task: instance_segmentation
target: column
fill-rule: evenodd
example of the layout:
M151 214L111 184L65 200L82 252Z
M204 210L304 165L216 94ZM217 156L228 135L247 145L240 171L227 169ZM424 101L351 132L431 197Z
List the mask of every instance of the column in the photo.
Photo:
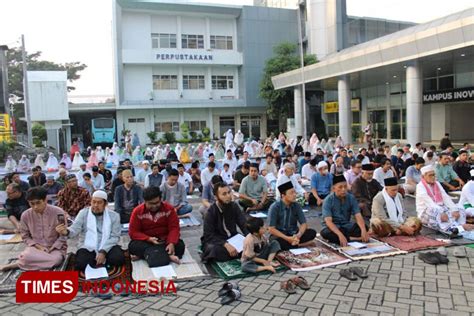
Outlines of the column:
M210 133L210 136L209 136L211 139L212 140L214 136L214 127L213 116L213 112L212 108L209 108L208 117Z
M181 38L182 33L181 20L181 16L177 16L177 32L176 36L177 42L177 49L182 49L182 43Z
M422 71L418 61L414 61L411 65L407 66L406 71L406 94L407 102L406 106L407 116L406 120L407 131L406 136L407 142L413 146L418 142L422 142L423 138L422 137L423 124L422 111Z
M342 138L345 143L352 143L352 122L351 101L350 78L346 75L341 77L338 81L338 104L339 126L339 134Z
M390 90L390 85L385 84L386 90L385 98L386 104L386 129L387 133L386 138L387 140L391 141L391 132L392 128L391 113L391 109Z
M303 134L303 112L302 91L302 86L299 85L294 88L294 121L295 125L294 136L302 136Z
M210 45L210 38L211 34L210 25L210 18L208 17L206 17L205 20L206 34L205 32L204 39L204 49L206 49L206 50L211 48Z

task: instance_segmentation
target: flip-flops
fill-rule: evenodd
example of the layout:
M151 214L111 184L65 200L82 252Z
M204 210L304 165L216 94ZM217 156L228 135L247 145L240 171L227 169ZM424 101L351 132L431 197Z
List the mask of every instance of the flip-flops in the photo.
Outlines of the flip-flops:
M467 256L467 253L465 247L456 247L455 249L454 247L453 254L454 256L459 258L463 258Z
M218 296L220 297L225 295L230 291L234 289L240 291L239 285L237 283L233 282L225 282L222 287L218 292Z
M288 294L295 294L296 292L296 286L294 282L290 279L289 280L283 281L280 284L280 288Z
M296 276L290 279L290 281L294 283L294 285L298 286L299 287L304 290L308 290L310 289L310 285L309 284L305 278L301 276Z
M354 273L351 269L343 269L339 271L339 274L343 277L351 281L353 281L357 280L357 278Z
M221 300L221 304L224 305L230 304L232 302L237 300L241 297L241 293L240 290L234 288L230 290L229 290L222 296Z
M358 267L351 267L349 270L354 274L359 277L363 279L364 279L368 278L368 274L362 268Z
M443 256L438 252L427 252L423 253L419 253L418 258L419 256L419 259L426 263L434 265L442 264L446 264L449 263L449 259L447 257Z

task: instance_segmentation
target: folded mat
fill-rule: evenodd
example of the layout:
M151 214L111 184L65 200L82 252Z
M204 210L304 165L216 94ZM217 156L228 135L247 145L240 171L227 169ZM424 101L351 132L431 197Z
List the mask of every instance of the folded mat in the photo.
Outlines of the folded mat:
M216 272L219 277L226 280L241 278L250 277L258 275L272 274L268 271L262 271L254 274L252 273L243 272L241 269L241 259L235 259L224 262L212 262L211 265L212 269ZM279 265L281 266L275 268L276 272L280 272L288 269L283 265Z
M350 262L351 260L319 241L315 241L317 246L306 248L311 252L296 255L290 251L282 251L277 254L276 258L284 265L293 271L308 271Z
M12 234L11 238L7 239L4 239L0 238L0 245L3 244L7 244L18 243L22 242L22 238L20 234ZM11 235L2 235L5 237Z
M448 245L448 243L443 241L437 240L430 237L421 235L415 236L398 236L382 237L378 237L378 239L392 246L405 251L410 252L426 249L439 247Z
M355 261L360 260L365 260L383 257L397 255L402 254L406 254L407 252L375 239L371 238L368 243L361 243L366 245L364 248L359 248L349 245L345 247L342 247L336 244L330 243L326 241L322 240L321 241L333 249L339 252L348 258Z
M203 272L200 266L192 257L187 249L186 249L184 254L181 260L181 264L177 264L173 263L171 265L178 276L174 280L180 281L189 280L206 277L209 275ZM160 279L155 276L145 260L139 260L135 261L132 261L132 280L156 280Z
M180 227L184 227L197 226L201 225L200 221L192 214L191 213L189 217L181 218L179 219Z

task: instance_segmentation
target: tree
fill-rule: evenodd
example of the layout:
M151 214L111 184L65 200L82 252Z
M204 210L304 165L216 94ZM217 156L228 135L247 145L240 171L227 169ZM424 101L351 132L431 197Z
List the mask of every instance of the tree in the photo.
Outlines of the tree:
M47 132L45 128L42 124L38 123L34 123L32 127L32 129L33 143L34 143L36 147L43 147L43 143L42 142L47 140Z
M9 93L17 96L19 101L13 105L13 111L15 118L25 117L23 98L24 97L23 86L23 70L22 53L21 48L17 47L8 50L7 53L9 85ZM28 70L45 71L67 71L67 80L71 83L80 78L79 73L85 69L88 66L79 62L69 62L62 64L58 64L51 61L40 60L41 52L37 51L26 55L26 59L28 66ZM26 133L26 123L18 120L16 120L16 125L17 131ZM67 86L68 91L72 91L76 88L71 85Z
M290 107L293 107L294 101L293 90L275 90L271 78L276 75L296 69L300 67L300 58L298 53L297 55L297 45L292 43L284 42L273 48L274 56L267 60L265 65L263 77L260 83L260 87L259 95L267 104L267 113L270 119L279 119L286 127L286 121L288 117ZM317 63L316 55L304 55L304 66Z

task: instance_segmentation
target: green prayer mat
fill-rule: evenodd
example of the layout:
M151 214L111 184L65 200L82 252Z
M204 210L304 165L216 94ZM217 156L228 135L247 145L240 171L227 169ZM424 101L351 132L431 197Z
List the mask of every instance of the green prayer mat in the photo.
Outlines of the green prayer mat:
M259 275L272 274L268 271L262 271L254 274L250 273L243 272L241 269L241 261L238 259L234 259L229 261L223 262L212 262L211 265L214 270L219 276L221 278L227 280L249 277ZM280 267L275 268L276 272L280 272L288 269L283 265L278 266Z
M474 250L474 244L468 244L470 245L466 245L466 247L473 248Z

